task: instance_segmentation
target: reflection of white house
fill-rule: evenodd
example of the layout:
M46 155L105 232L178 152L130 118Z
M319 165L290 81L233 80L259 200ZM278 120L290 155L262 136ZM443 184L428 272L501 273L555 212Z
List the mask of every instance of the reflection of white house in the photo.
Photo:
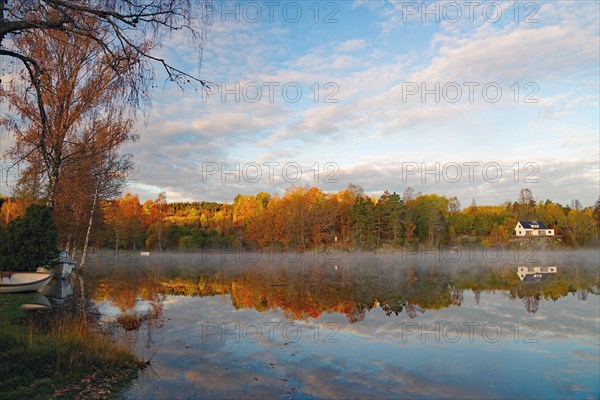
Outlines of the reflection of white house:
M554 229L548 229L543 222L537 221L519 221L515 228L516 236L554 236Z
M517 268L517 273L521 281L542 281L547 279L550 276L548 275L557 273L557 266L521 266Z

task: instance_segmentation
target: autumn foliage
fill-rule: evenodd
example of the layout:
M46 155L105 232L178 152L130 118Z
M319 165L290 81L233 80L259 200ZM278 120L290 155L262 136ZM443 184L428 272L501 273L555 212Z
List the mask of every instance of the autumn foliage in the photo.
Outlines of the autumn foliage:
M598 223L594 216L594 208L572 209L549 201L529 204L524 212L521 203L509 202L496 206L471 206L461 210L456 199L433 194L419 194L414 197L385 192L377 200L351 188L335 193L326 193L317 188L291 186L281 197L262 192L255 195L237 195L232 204L208 202L168 203L163 193L155 200L148 200L142 206L137 195L125 194L122 198L102 203L102 223L95 239L96 247L120 249L177 250L191 250L225 248L264 248L299 251L334 247L349 250L357 249L370 250L388 247L458 245L466 241L492 246L507 244L514 233L514 227L524 213L554 229L562 242L574 246L583 245L598 237Z

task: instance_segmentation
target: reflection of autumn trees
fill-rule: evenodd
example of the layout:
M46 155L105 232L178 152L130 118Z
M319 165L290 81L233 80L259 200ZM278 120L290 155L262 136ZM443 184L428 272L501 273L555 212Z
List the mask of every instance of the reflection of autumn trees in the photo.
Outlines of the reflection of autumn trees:
M92 279L95 289L92 296L95 301L110 301L119 309L119 313L116 317L116 323L127 331L138 331L144 322L148 328L148 342L151 342L152 326L159 326L163 324L162 318L164 298L159 282L156 278L128 271L114 271L111 277L97 280ZM145 301L148 305L142 309L136 307L139 301Z
M346 315L351 323L362 320L367 312L379 308L388 316L405 314L411 319L428 310L437 310L453 306L461 306L464 300L464 290L472 291L478 304L482 292L506 291L510 299L523 301L525 308L532 313L537 311L541 301L554 301L571 293L578 293L579 298L584 299L588 293L600 294L597 283L598 278L595 272L579 268L562 272L544 282L521 282L512 267L497 268L477 267L452 270L431 266L427 268L414 266L374 268L364 265L336 270L330 266L315 264L292 268L254 265L252 269L225 271L206 271L199 274L181 273L177 276L159 279L133 274L110 278L111 284L103 279L97 284L94 299L99 300L111 299L124 312L132 309L138 299L155 301L163 295L205 296L230 295L233 306L237 309L254 309L260 312L271 310L282 310L288 319L295 320L316 318L325 313L340 313Z
M92 299L96 301L112 301L119 309L121 313L134 313L134 309L137 302L141 300L148 302L153 315L158 316L162 313L162 304L164 299L164 295L159 280L155 277L142 274L137 271L125 270L120 271L112 271L110 277L91 277L88 281L93 288Z

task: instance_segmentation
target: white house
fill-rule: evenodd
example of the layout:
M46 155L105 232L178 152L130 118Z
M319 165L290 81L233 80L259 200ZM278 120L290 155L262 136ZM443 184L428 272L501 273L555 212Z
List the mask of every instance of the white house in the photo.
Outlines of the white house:
M545 280L552 274L557 273L557 266L518 266L517 273L521 281L536 281Z
M554 229L548 229L543 222L539 221L519 221L515 228L515 232L516 236L554 236Z

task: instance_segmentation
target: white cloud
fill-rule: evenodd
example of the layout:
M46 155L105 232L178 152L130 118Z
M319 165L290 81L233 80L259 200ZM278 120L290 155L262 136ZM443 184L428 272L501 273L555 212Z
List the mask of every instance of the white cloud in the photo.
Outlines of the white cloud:
M363 39L351 39L346 41L339 44L335 49L337 51L345 52L349 52L358 50L363 49L366 45L366 41Z
M500 154L506 167L517 161L529 161L531 153L544 160L543 178L533 192L565 203L572 194L587 205L597 197L598 124L598 66L600 62L597 25L598 3L543 2L536 16L540 22L534 24L514 23L508 18L496 24L461 19L460 23L402 22L402 2L357 2L340 11L340 23L311 35L302 24L276 23L216 22L209 30L203 56L202 77L221 85L274 82L281 84L296 82L303 88L303 99L297 103L286 102L279 91L271 104L265 90L256 104L242 97L238 103L229 95L224 103L219 92L205 101L201 93L183 92L169 85L155 89L154 104L148 124L138 126L142 141L125 149L133 153L139 166L138 186L150 199L156 191L169 190L177 198L231 201L237 192L281 191L288 182L225 185L201 182L201 163L206 160L235 162L294 161L310 166L315 162L335 161L340 165L340 184L323 186L325 190L342 190L349 181L360 184L374 194L386 189L402 191L406 184L397 180L399 163L412 160L427 162L461 160L485 162ZM422 101L420 94L404 99L405 82L425 83L431 89L435 82L499 82L504 92L498 104L482 101L480 92L476 102L468 103L466 92L458 103ZM493 203L512 198L520 188L505 180L492 187L478 184L420 185L419 191L430 191ZM183 65L184 70L194 71L196 56L176 32L164 45L160 54ZM514 103L510 86L518 81L521 99L527 92L522 85L532 81L538 85L537 104ZM326 82L337 85L336 104L323 103ZM365 23L342 30L344 19L358 16ZM312 86L316 81L320 88L319 102L314 102ZM509 17L514 2L502 2L503 12Z

